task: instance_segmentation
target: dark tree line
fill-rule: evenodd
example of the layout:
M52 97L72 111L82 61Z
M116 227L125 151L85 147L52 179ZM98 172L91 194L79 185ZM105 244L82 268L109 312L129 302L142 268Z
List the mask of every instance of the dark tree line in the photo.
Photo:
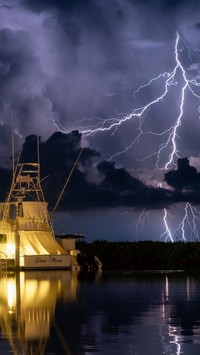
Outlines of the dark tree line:
M102 240L91 243L81 242L77 242L76 247L84 253L91 253L98 256L103 264L103 269L106 270L200 270L200 242L185 243L181 242L169 243L148 241L136 242L110 242Z

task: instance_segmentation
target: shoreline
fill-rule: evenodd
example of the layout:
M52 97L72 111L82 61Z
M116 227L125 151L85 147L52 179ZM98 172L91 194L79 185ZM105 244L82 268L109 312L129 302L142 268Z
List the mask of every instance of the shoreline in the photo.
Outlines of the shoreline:
M200 242L174 242L140 241L130 242L126 241L122 242L111 242L104 240L97 240L90 243L83 241L76 242L76 248L80 250L82 253L95 255L99 258L103 265L103 270L184 270L200 270Z

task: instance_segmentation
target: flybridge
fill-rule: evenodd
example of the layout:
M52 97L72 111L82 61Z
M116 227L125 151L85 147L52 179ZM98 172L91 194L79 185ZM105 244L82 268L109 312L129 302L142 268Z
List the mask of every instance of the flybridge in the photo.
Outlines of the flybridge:
M12 263L14 268L70 268L70 256L55 239L53 230L49 216L47 205L44 198L40 180L40 165L37 163L23 163L17 165L13 178L9 194L5 202L1 204L0 208L1 212L0 229L0 245L1 257L5 254L8 261Z
M41 185L40 178L40 165L37 163L23 163L17 165L16 169L12 183L9 195L8 194L7 202L9 202L13 200L21 201L28 198L30 200L45 201L44 196Z
M80 265L78 258L81 252L75 249L75 238L71 238L63 242L63 238L55 238L52 224L48 209L48 205L44 198L40 177L40 163L18 163L15 170L13 168L13 177L11 187L6 201L0 204L0 265L4 261L9 262L9 266L16 269L22 268L25 269L55 269L60 268L75 269L80 270ZM63 193L82 152L82 149L71 171L61 192L52 214L53 214L60 200ZM102 264L96 256L94 266L101 270Z

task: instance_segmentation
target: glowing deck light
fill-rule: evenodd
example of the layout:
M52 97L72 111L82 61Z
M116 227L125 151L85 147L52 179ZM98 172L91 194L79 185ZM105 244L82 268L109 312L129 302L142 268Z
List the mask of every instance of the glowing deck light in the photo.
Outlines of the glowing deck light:
M15 244L11 243L8 243L6 246L7 252L7 256L11 258L14 258L15 254Z

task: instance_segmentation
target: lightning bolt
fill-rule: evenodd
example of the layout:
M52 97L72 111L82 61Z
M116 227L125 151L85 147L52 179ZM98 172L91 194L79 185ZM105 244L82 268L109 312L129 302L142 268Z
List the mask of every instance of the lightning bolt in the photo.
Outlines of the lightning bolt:
M161 73L155 77L151 78L147 83L142 85L133 92L133 99L146 88L151 86L158 82L163 82L163 89L159 95L145 105L139 107L135 107L129 114L121 115L121 117L117 117L106 119L96 117L84 119L76 122L79 130L83 136L88 137L104 132L110 132L111 135L115 134L121 126L130 121L138 121L137 126L137 133L131 143L122 150L112 155L109 160L111 160L126 152L139 142L141 137L146 135L150 135L161 138L163 142L159 145L157 150L144 157L141 161L154 157L156 160L155 164L158 169L162 157L164 153L167 155L167 160L164 166L166 170L176 165L176 160L180 157L177 142L179 129L182 123L186 93L189 92L195 99L200 100L200 95L198 91L200 87L200 82L195 78L190 78L181 61L181 54L186 48L188 52L188 58L191 58L192 51L196 52L200 50L188 46L184 40L180 36L177 31L174 48L174 53L175 65L172 71ZM163 131L144 130L144 122L148 117L149 110L154 106L163 102L168 95L170 90L176 87L180 88L180 94L178 102L178 112L173 124ZM200 220L200 213L195 207L188 203L186 203L184 211L184 216L174 233L181 232L181 241L187 241L186 234L187 226L198 241L199 239L198 229L195 224ZM168 212L165 208L163 220L166 231L162 235L166 241L174 241L173 235L168 223ZM142 211L136 224L137 233L144 224L145 218ZM63 133L63 127L59 127L57 123L54 123L57 129L62 129ZM200 112L200 104L198 107L198 115ZM169 150L170 153L165 153Z
M169 226L168 218L169 214L165 208L164 211L164 215L163 220L165 228L165 232L161 235L161 237L165 237L165 241L169 241L174 242L177 235L178 240L183 241L181 242L194 241L199 241L200 239L198 224L200 224L200 213L192 204L188 202L185 204L183 216L180 223L179 223L177 227L172 234L171 229Z
M65 133L65 134L70 132L64 128L60 123L58 118L56 114L55 117L56 115L55 119L51 117L50 119L49 117L49 123L50 121L55 128L57 132Z
M191 50L197 51L198 50L188 46L182 38L180 37L177 31L174 49L174 54L175 64L174 69L170 72L164 72L155 77L150 79L147 83L142 85L133 92L133 99L144 89L161 80L164 81L164 87L160 95L156 97L143 106L134 108L131 113L124 115L118 118L117 117L105 119L97 117L85 118L76 122L78 130L86 137L93 136L98 133L107 132L113 134L124 124L129 121L138 119L138 124L137 129L138 133L129 145L121 151L114 154L108 159L111 160L126 152L133 147L135 143L139 142L141 136L150 135L161 137L164 141L159 145L158 150L144 157L141 161L143 161L152 157L156 156L156 167L158 167L162 153L169 149L170 151L168 158L164 166L166 170L175 165L177 158L179 158L179 153L177 145L178 130L181 125L184 109L186 91L188 91L200 101L200 94L194 91L195 88L200 88L200 83L194 77L192 80L188 77L185 69L181 62L180 55L185 48L188 50L188 56L191 57ZM148 111L155 105L161 102L163 102L172 87L179 85L181 86L181 93L179 101L179 113L173 124L165 130L161 132L157 132L143 129L143 126L145 115L148 116ZM53 120L51 122L55 125L56 129L62 132L67 133L66 129ZM200 114L200 105L197 110ZM90 123L85 126L86 122Z
M123 153L126 153L139 140L142 135L152 135L164 137L165 141L159 146L157 151L145 157L144 160L157 155L156 167L158 167L161 155L168 147L171 151L165 164L165 169L168 169L171 165L175 165L175 161L179 156L177 145L178 130L181 125L182 121L186 90L187 90L196 98L200 99L200 95L194 91L194 87L199 88L200 84L196 79L189 79L180 58L180 54L184 48L187 48L190 54L192 48L187 46L185 42L180 37L177 32L176 37L174 50L175 66L173 71L159 74L157 77L153 78L147 83L139 87L133 94L133 98L143 89L150 86L155 82L160 80L164 80L164 88L162 93L151 101L142 107L134 108L130 114L125 115L121 118L116 118L102 119L95 117L96 118L85 119L78 122L85 122L89 119L90 123L85 129L82 125L79 129L84 136L93 136L98 133L103 132L110 131L112 135L117 129L128 121L137 119L139 120L138 129L138 133L131 143L123 150L112 155L109 159L113 159ZM146 114L151 107L160 102L162 102L169 92L170 88L178 85L179 83L181 86L181 93L179 107L179 113L173 125L162 132L147 131L143 130L143 122L144 114Z
M147 220L149 223L149 212L145 210L143 210L139 215L138 219L131 225L135 225L135 232L137 236L143 228Z
M178 231L181 233L181 240L186 242L186 241L190 240L188 241L199 241L199 234L197 226L197 223L200 222L200 212L193 206L188 202L187 202L185 206L184 211L185 211L184 216L181 222L175 232ZM190 238L188 238L187 239L186 234L191 236L190 237ZM189 231L187 232L186 233L186 229L188 226Z
M163 219L165 227L165 231L161 236L161 237L165 237L165 242L169 241L174 242L174 241L170 228L169 228L167 219L168 215L167 209L165 207L164 211L164 215Z

